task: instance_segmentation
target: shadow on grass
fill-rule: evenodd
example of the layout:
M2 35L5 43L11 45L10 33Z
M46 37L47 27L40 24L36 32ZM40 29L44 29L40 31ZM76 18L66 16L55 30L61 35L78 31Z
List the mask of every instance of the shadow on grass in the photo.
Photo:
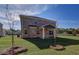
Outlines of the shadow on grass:
M49 47L49 45L53 45L54 43L54 39L46 39L34 38L36 39L32 38L34 39L24 39L34 44L41 49L45 49ZM70 39L66 38L61 38L57 37L56 42L58 44L60 44L64 46L75 45L79 45L79 40Z
M64 46L75 45L79 45L79 40L71 39L66 38L62 38L58 37L57 39L57 43L63 45Z

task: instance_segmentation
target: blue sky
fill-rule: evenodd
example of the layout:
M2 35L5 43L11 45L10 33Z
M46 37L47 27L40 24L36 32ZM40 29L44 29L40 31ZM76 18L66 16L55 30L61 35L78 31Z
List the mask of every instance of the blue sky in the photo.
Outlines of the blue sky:
M58 21L57 22L57 26L60 28L79 28L79 5L77 4L65 4L67 5L61 4L63 5L59 4L61 5L55 4L48 4L50 5L46 4L48 5L44 4L46 5L8 5L9 9L9 11L7 12L11 13L12 16L10 16L13 21L14 19L15 25L15 29L20 29L21 25L20 27L20 20L18 16L18 15L22 14L27 15L37 16L49 19L54 20ZM0 5L0 22L3 23L5 29L6 27L6 30L9 26L8 27L8 22L5 15L6 13L6 5Z

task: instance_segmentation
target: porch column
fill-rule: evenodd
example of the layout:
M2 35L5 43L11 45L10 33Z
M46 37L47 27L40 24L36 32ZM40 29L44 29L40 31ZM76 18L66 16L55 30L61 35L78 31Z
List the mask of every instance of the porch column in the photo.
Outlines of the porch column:
M45 39L45 29L46 28L42 27L43 31L42 29L42 39Z
M56 33L56 29L54 29L54 46L56 43L56 35L57 37Z
M56 34L56 29L52 30L54 31L54 38L55 40L57 35Z

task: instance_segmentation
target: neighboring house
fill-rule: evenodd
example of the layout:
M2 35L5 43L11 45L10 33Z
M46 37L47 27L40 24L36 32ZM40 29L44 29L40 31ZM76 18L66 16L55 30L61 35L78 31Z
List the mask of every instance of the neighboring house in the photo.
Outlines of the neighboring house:
M21 23L21 30L22 32L21 37L24 38L37 38L38 37L43 39L52 37L53 38L57 37L56 36L56 21L50 20L47 19L34 16L30 16L20 15Z
M3 35L3 26L0 22L0 37L4 36Z

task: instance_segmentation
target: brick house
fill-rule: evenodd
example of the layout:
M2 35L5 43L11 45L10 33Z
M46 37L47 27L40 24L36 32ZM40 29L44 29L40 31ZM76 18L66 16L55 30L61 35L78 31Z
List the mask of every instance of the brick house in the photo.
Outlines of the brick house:
M20 15L21 25L21 30L22 32L21 37L24 38L37 38L38 37L43 39L52 37L53 38L57 37L56 36L56 21L50 20L47 19L34 16L30 16Z

